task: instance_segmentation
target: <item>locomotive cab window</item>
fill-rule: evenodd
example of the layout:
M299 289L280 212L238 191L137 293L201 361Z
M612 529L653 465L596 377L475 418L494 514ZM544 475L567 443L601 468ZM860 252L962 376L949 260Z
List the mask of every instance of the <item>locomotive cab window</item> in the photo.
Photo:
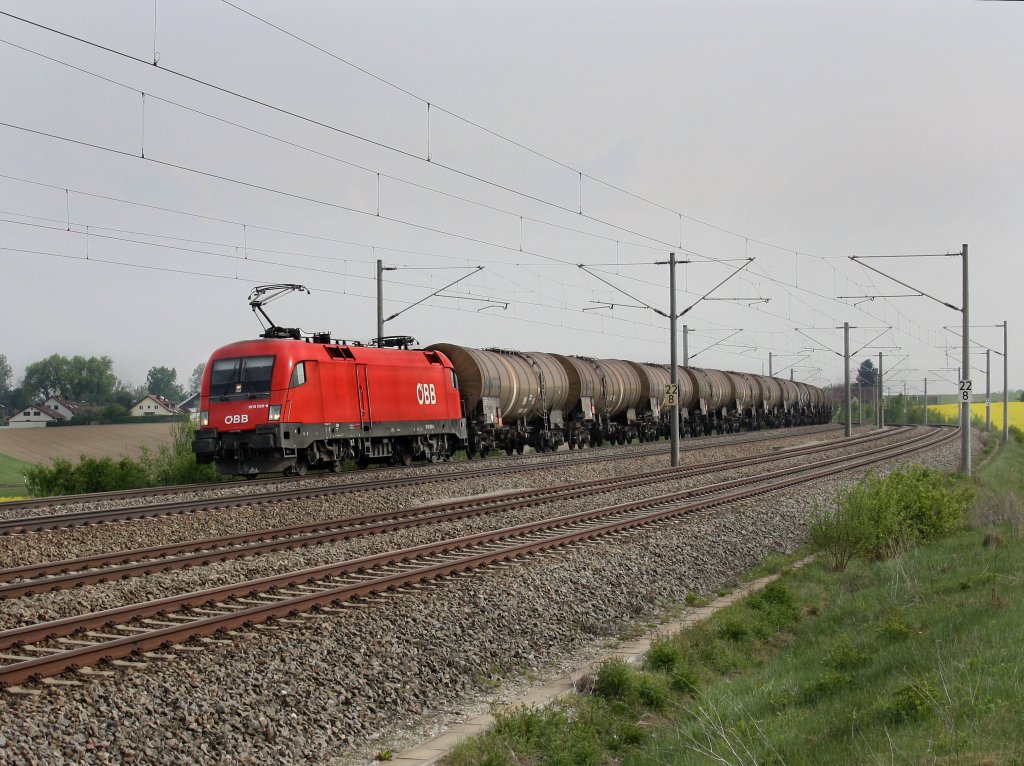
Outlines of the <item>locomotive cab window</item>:
M452 388L458 390L458 381L456 373L454 369L450 369L451 376L451 380Z
M299 362L294 366L289 385L290 388L296 388L303 385L307 381L304 362Z
M210 397L225 401L233 399L260 398L269 396L274 363L274 356L252 356L213 360L210 381Z

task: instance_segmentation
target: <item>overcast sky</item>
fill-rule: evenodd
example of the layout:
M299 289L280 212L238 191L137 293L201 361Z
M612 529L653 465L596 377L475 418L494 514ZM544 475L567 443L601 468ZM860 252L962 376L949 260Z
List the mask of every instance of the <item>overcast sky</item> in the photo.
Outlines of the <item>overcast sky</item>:
M668 321L641 304L668 311L668 252L694 263L679 268L680 311L753 257L747 268L710 295L686 314L693 365L767 373L769 351L777 371L796 363L796 378L822 384L842 380L842 322L851 322L855 364L882 346L894 385L952 394L959 360L959 313L925 297L876 299L913 292L849 260L850 255L955 253L969 243L972 325L1010 324L1010 388L1023 386L1020 242L1024 241L1024 4L996 2L838 2L359 2L232 0L235 5L323 49L314 48L219 0L65 2L0 0L0 10L113 50L109 51L0 15L0 285L1 348L20 377L25 365L53 353L112 356L120 378L140 384L152 365L176 366L181 381L218 346L260 333L246 296L257 283L296 282L311 288L267 307L276 323L363 341L375 336L375 259L399 268L386 273L385 315L396 313L481 265L484 269L386 324L386 333L464 344L668 362ZM866 261L930 296L961 307L961 260L945 258ZM1002 329L978 328L972 337L1001 351ZM975 391L984 391L984 354L973 356ZM993 354L993 390L1002 388L1002 358Z

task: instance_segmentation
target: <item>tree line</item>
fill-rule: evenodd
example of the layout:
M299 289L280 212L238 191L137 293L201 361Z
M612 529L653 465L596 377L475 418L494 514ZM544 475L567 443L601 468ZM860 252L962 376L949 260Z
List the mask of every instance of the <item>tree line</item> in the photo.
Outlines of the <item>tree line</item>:
M199 390L205 365L201 363L196 366L187 380L179 383L176 368L157 365L149 369L145 384L137 386L119 379L113 371L113 361L109 356L87 357L78 355L71 357L55 354L27 365L21 381L14 385L13 371L5 354L0 354L0 411L10 414L54 396L78 403L86 403L99 410L106 410L109 417L115 417L119 414L126 415L129 408L149 394L158 395L176 403Z

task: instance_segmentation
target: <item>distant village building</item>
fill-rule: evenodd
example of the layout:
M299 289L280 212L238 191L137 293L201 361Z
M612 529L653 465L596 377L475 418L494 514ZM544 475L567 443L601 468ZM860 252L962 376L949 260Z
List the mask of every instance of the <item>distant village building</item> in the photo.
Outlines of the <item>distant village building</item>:
M192 394L182 401L177 406L180 412L195 412L199 410L201 396L199 392Z
M194 423L198 423L199 415L199 410L201 402L201 396L198 391L185 399L177 405L180 412L185 412L189 413L191 419Z
M42 403L37 403L24 408L13 415L8 422L8 426L12 428L25 428L44 427L49 423L63 421L67 419L64 415Z
M130 415L134 417L159 416L174 415L178 414L179 410L176 405L164 397L158 395L150 394L130 408Z
M68 420L72 419L80 406L76 403L58 396L52 396L42 403L46 407L63 416L63 419Z

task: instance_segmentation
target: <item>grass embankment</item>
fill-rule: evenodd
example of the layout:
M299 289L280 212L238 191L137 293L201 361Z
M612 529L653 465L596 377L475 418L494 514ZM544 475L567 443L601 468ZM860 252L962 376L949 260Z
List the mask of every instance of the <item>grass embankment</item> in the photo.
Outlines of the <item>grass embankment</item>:
M25 471L32 467L31 464L8 456L0 454L0 502L25 496Z
M688 764L1024 763L1021 717L1024 706L1024 537L1024 449L1013 441L985 468L968 524L919 546L889 545L886 558L876 559L863 544L842 572L833 571L825 555L808 567L787 574L766 590L720 612L699 627L655 644L641 669L610 661L595 675L590 693L569 697L544 709L499 714L492 730L459 746L448 759L454 764ZM887 505L891 499L855 516L858 523ZM838 533L857 537L857 528L839 527ZM923 502L904 521L919 520Z

